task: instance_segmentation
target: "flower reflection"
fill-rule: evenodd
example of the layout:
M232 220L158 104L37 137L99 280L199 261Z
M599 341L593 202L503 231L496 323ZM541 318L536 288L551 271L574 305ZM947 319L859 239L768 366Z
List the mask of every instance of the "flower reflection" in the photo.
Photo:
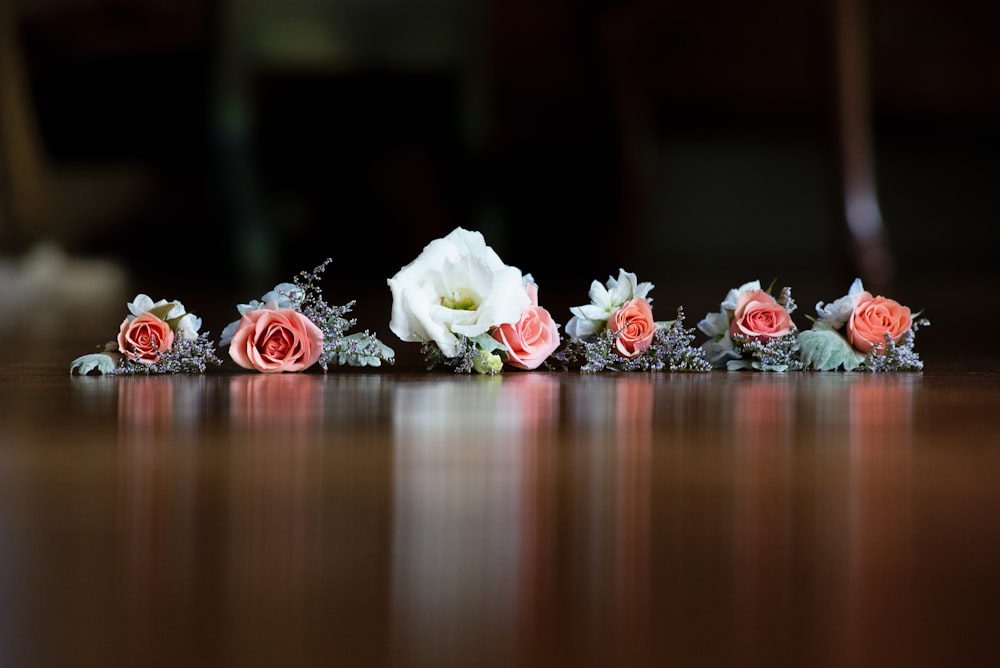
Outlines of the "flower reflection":
M651 476L653 432L654 385L649 377L626 377L618 383L615 399L615 431L618 435L616 456L615 507L615 573L614 577L615 639L621 656L628 665L643 665L646 658L643 650L649 639L651 531Z
M120 510L124 567L131 610L129 634L139 642L157 635L157 610L168 609L195 594L183 585L190 582L194 555L197 551L198 486L191 470L196 468L199 459L198 442L207 380L199 376L133 376L113 379L118 398L119 465L122 490Z
M236 428L252 435L259 432L267 435L280 430L292 441L296 441L296 436L311 431L318 434L323 412L323 377L315 374L241 374L231 378L229 382L230 412Z
M458 666L473 648L494 647L498 663L515 666L521 649L534 631L533 616L539 605L539 563L553 532L548 484L551 432L558 423L559 381L547 374L511 374L491 377L459 377L431 382L396 383L393 406L394 487L392 566L392 593L394 624L393 650L405 665Z
M749 374L740 377L732 389L732 436L734 448L734 538L733 542L735 609L739 619L738 651L750 656L765 656L767 646L780 639L779 621L788 618L791 529L792 487L792 441L794 430L794 394L790 386L794 381L786 374Z
M230 416L232 421L228 468L232 486L230 526L232 550L230 568L236 581L253 585L241 590L265 601L281 594L297 602L306 598L310 576L319 570L316 525L322 514L321 497L324 481L322 464L324 376L312 374L240 374L229 379ZM254 605L258 600L246 600L241 604Z
M559 651L563 659L595 660L596 653L613 651L613 659L640 666L649 642L653 417L656 379L651 374L565 380L547 374L512 374L493 378L463 378L397 384L394 389L394 509L392 559L393 652L405 665L426 666L464 665L468 650L488 648L489 665L518 665L519 660L548 650ZM567 389L568 421L578 426L570 443L559 442L560 406ZM553 634L568 633L575 639L573 648L552 648ZM566 587L582 595L569 599L559 595Z
M875 374L856 379L849 387L850 458L849 554L850 574L848 613L851 621L850 650L856 653L865 651L867 655L848 657L854 664L862 658L878 660L905 655L909 640L909 620L913 619L912 601L910 597L913 569L911 547L913 532L910 466L913 425L913 391L921 376L910 374ZM894 623L887 629L880 621L891 618Z
M585 605L581 609L572 602L563 602L558 616L582 625L580 656L599 664L613 660L624 665L643 665L650 637L651 539L651 507L653 455L653 419L658 377L650 374L623 374L584 379L569 386L570 422L581 427L563 465L572 471L570 479L580 483L571 487L564 524L568 545L563 547L572 554L567 573L557 575L571 580L573 589L585 592ZM615 655L600 655L610 649Z

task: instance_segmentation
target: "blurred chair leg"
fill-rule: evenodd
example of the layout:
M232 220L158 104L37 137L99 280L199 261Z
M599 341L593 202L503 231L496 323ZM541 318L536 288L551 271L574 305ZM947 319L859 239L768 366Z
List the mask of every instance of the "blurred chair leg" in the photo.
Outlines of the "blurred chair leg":
M30 108L16 28L13 0L0 0L0 244L5 246L33 236L31 228L46 218L49 208L48 203L44 159L39 135Z
M868 37L865 0L834 0L835 22L838 143L842 207L852 268L871 291L886 290L895 277L895 264L881 215L876 189L867 41Z

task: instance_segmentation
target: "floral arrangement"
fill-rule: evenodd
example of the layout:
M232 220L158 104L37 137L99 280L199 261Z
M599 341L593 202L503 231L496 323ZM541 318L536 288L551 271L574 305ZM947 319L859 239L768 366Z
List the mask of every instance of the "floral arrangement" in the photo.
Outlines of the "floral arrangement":
M426 245L419 255L387 281L393 298L389 328L401 341L419 343L429 370L442 365L460 373L498 374L506 367L523 370L576 368L585 373L605 371L708 371L712 369L774 371L917 371L924 365L914 348L916 332L930 322L893 299L874 295L856 278L845 295L828 304L818 301L810 330L800 331L791 317L797 306L786 286L775 296L756 279L728 291L717 312L709 312L696 326L708 339L694 347L695 330L684 327L684 307L677 307L675 320L655 321L650 294L654 286L622 268L605 282L591 282L588 304L573 307L563 335L549 311L539 304L539 289L532 275L504 263L479 232L458 228ZM373 368L395 361L395 352L367 330L348 334L357 321L347 316L356 302L331 307L318 284L331 258L312 270L300 272L291 282L280 283L260 298L237 306L239 318L225 326L218 344L238 367L263 373L301 372L318 364L325 373L331 364ZM116 339L104 345L103 350L73 359L69 373L110 375L200 373L222 365L214 343L200 329L203 321L175 300L154 300L140 293L130 303Z
M847 371L858 369L873 371L909 371L923 369L923 363L914 349L915 335L919 327L930 325L928 320L912 314L909 308L892 299L873 295L865 290L861 280L856 278L846 295L829 304L818 302L816 306L817 315L810 330L803 331L799 336L802 362L805 368L824 371L842 368Z
M635 274L620 269L618 277L609 277L605 284L593 280L589 293L591 303L571 308L572 317L566 326L567 337L555 358L567 367L579 364L582 372L643 370L648 371L707 371L711 368L702 351L691 346L694 337L693 330L683 328L684 312L679 306L676 320L661 322L654 321L649 293L655 287L650 282L638 282Z
M228 348L229 357L240 367L265 373L297 372L305 370L318 363L325 373L330 364L379 367L381 362L394 362L394 351L367 331L350 334L345 333L357 323L355 319L345 317L354 305L354 300L342 306L328 306L318 285L322 274L332 259L328 259L310 272L303 271L290 283L281 283L257 300L236 306L241 318L225 326L218 345Z
M799 358L798 329L790 317L796 306L789 287L784 287L776 299L766 290L762 289L759 281L754 280L729 291L722 301L718 312L707 314L697 327L710 338L701 346L712 367L730 370L749 369L771 371L801 370L803 365Z
M444 237L430 242L414 260L400 269L388 282L392 297L390 328L402 341L419 343L429 370L442 364L459 373L497 374L506 365L527 370L538 368L559 346L558 325L547 310L538 304L538 288L531 275L523 275L519 269L505 264L480 233L458 227Z
M186 373L204 373L209 366L219 366L222 361L215 354L213 344L206 333L199 333L202 322L196 315L187 312L181 302L161 300L155 302L146 294L139 294L127 306L129 313L120 326L116 340L107 343L102 352L83 355L70 364L70 374L86 375L91 373L111 375Z

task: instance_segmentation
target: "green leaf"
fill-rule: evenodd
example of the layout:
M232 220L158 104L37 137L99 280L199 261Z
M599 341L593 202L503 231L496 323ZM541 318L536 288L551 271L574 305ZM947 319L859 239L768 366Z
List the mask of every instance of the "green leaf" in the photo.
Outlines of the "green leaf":
M173 302L168 302L159 306L155 306L146 312L166 322L168 321L168 316L175 307L177 305ZM177 319L183 315L183 312Z
M806 369L813 369L823 371L834 370L842 366L847 372L856 369L866 357L854 350L843 336L831 329L813 329L804 331L799 334L799 339L801 359Z
M117 358L111 355L103 353L92 353L80 357L73 361L70 366L70 372L71 376L75 372L81 375L87 375L93 372L100 374L110 374L114 372L117 366Z
M476 345L479 349L485 353L496 351L502 351L506 353L507 349L505 345L495 339L487 332L474 337L469 337L469 340Z
M385 361L392 363L394 359L394 350L375 337L365 332L361 332L342 337L335 351L336 356L335 360L340 365L347 365L359 367L365 366L378 367Z

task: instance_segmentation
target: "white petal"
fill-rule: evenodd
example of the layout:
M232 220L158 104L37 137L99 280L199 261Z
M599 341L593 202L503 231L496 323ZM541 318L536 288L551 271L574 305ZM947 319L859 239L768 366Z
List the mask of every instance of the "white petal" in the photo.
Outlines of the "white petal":
M591 285L588 293L592 303L593 304L599 307L610 311L611 305L611 297L607 288L598 281L594 280Z
M151 309L156 305L148 295L139 293L128 305L128 309L133 316L139 316ZM165 300L161 300L161 303L165 303Z

